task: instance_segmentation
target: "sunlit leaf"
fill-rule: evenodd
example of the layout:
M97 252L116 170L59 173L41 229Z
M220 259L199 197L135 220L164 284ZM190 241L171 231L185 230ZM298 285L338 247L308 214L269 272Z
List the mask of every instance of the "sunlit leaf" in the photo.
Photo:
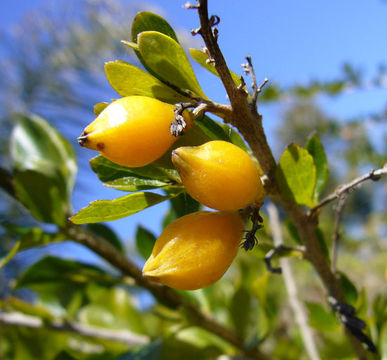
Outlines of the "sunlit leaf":
M161 33L154 31L146 31L139 34L137 43L142 57L147 66L165 82L184 90L190 90L202 98L206 98L198 82L191 66L181 46L173 39Z
M146 31L156 31L161 33L169 37L178 42L177 37L173 29L165 19L158 15L153 13L143 11L145 12L139 12L135 17L132 23L131 33L132 39L135 42L139 33Z
M152 97L167 103L174 104L181 102L187 102L189 99L183 96L150 74L131 64L120 61L115 61L105 63L105 70L107 78L111 86L123 97L128 96L136 95Z
M309 153L313 158L316 169L316 185L314 191L314 200L317 202L321 193L323 190L328 180L329 176L329 172L327 160L324 148L320 140L319 136L315 133L314 135L309 138L307 143L306 148Z
M155 235L140 225L137 228L136 234L135 239L136 237L136 247L139 253L146 259L149 257L152 252L154 244L155 243L156 239Z
M206 61L210 58L209 57L205 52L197 49L189 49L190 53L193 59L197 62L203 67L207 70L214 74L214 75L219 76L219 75L213 64L214 63L209 63ZM240 76L231 71L230 72L231 76L235 84L238 86L241 84Z
M276 170L276 176L281 194L287 199L306 206L313 207L315 203L314 198L314 190L316 182L316 168L314 164L313 158L308 152L308 151L295 144L290 144L282 155Z
M75 224L82 224L109 221L120 219L131 215L152 206L176 196L179 193L171 193L170 195L164 196L149 192L138 192L112 200L99 200L92 202L89 206L82 209L76 214L69 219Z

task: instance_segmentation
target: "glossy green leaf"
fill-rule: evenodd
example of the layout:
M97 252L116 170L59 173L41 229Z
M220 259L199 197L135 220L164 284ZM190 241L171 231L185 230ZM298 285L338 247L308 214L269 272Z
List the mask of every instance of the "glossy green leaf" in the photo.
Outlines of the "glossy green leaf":
M136 42L138 34L145 31L156 31L166 35L174 40L178 42L177 37L173 29L165 19L158 15L150 12L139 12L135 17L132 23L131 33L132 41Z
M184 192L170 200L170 207L167 213L164 218L163 223L163 227L165 227L177 219L183 216L193 212L199 211L202 207L202 205L191 197L188 193Z
M192 57L195 61L207 70L219 77L219 75L217 71L212 63L206 63L209 58L209 57L205 52L197 49L192 49L192 48L189 50ZM231 71L230 72L231 76L235 84L238 86L241 84L240 76Z
M164 34L154 31L146 31L139 34L137 41L140 53L146 65L165 82L184 90L190 90L202 98L206 98L197 80L193 70L183 49L176 41Z
M136 246L139 253L146 259L151 255L156 238L154 234L140 225L137 228L136 234L135 239L136 237Z
M147 71L152 75L161 80L157 73L155 73L152 69L148 67L141 54L138 47L137 43L139 34L145 31L156 31L165 35L178 42L177 37L173 29L165 19L156 14L149 12L141 12L136 15L133 21L131 31L132 42L121 41L126 45L132 48L135 52L140 61Z
M316 185L314 191L314 200L317 202L321 193L323 190L327 182L329 177L329 173L328 164L324 148L320 140L319 136L315 133L314 135L309 138L306 147L309 153L313 158L316 169Z
M249 149L240 135L232 127L227 124L221 124L207 116L204 116L199 119L195 121L195 124L212 140L222 140L233 143L244 150L244 151L249 152Z
M123 97L135 95L146 96L154 98L167 103L174 104L181 102L186 102L190 100L183 96L150 74L142 70L135 66L125 62L119 61L105 63L105 70L107 78L111 86Z
M33 115L28 116L20 116L12 134L11 145L11 153L14 170L14 186L17 197L30 211L38 220L45 222L51 222L61 226L65 223L67 217L71 210L71 195L77 170L77 166L74 152L68 141L57 132L53 127L40 117Z
M82 209L76 214L69 219L75 224L82 224L109 221L120 219L126 217L169 199L177 195L179 193L171 193L170 195L164 196L149 192L138 192L112 200L101 200L93 201L89 206Z
M146 178L136 175L134 176L130 176L117 179L110 181L104 183L105 186L119 190L124 191L135 191L153 189L171 186L171 185L165 182L159 180Z
M97 235L102 237L106 240L122 253L124 252L124 248L121 242L115 232L108 226L104 224L100 224L96 223L97 224L87 224L86 227L87 229Z
M231 318L234 326L235 330L240 336L245 337L251 317L250 310L251 312L251 306L252 296L251 292L241 285L235 292L231 302L230 311Z
M314 196L314 190L316 182L316 170L312 156L308 152L308 151L295 144L290 144L282 155L276 170L276 176L280 192L287 200L311 207L313 207L315 203Z
M337 320L332 312L328 311L318 303L307 302L306 305L309 315L309 324L314 328L320 331L338 331L340 326Z
M143 167L131 168L116 164L101 156L98 156L90 160L90 164L92 169L98 176L102 182L109 182L127 177L133 177L137 176L149 179L158 180L165 183L180 183L180 177L175 169L170 169L155 165L153 163Z

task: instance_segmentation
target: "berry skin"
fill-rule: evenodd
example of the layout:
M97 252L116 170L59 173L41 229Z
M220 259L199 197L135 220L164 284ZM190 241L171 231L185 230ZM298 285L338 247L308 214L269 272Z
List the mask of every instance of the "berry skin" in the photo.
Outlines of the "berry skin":
M139 167L144 166L160 158L172 145L178 138L171 134L169 128L174 119L174 106L149 97L141 96L128 96L115 101L105 108L93 122L87 126L82 134L78 139L79 145L98 151L106 158L118 164L130 167ZM187 124L187 129L193 124L187 113L182 114Z
M200 211L183 216L166 227L156 242L151 255L143 267L143 275L155 281L173 288L185 290L193 290L209 286L221 278L230 266L237 253L243 234L243 221L238 213Z
M202 145L194 147L181 147L172 151L172 161L179 174L186 189L190 196L206 206L217 210L226 211L233 211L245 207L254 203L261 207L265 196L265 192L256 165L247 153L235 145L231 143L223 141L211 141Z

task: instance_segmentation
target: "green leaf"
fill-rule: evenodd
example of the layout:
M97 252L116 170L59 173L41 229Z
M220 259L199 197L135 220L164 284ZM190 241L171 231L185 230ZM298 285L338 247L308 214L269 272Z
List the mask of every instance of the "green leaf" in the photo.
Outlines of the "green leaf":
M169 169L153 164L153 163L143 167L131 168L116 164L101 156L98 156L90 160L90 164L92 169L98 176L102 182L109 182L128 177L140 177L149 179L158 180L165 183L180 183L180 177L175 169Z
M209 57L205 52L197 49L192 49L192 48L189 50L192 57L195 61L207 70L219 77L219 75L213 64L214 63L206 63L209 58ZM241 84L240 76L231 71L230 72L231 76L235 84L238 86Z
M75 224L80 224L93 223L116 220L126 217L162 202L170 199L178 194L173 192L165 197L161 195L149 192L138 192L112 200L99 200L92 202L89 206L82 209L76 214L69 219Z
M325 259L329 259L329 251L325 241L324 234L322 230L318 227L315 229L315 233L320 245L323 255L327 258Z
M245 287L241 286L235 292L231 302L230 310L231 318L233 322L235 330L240 336L245 337L251 316L250 312L251 308L251 303L252 297L251 292L246 289Z
M337 272L340 277L345 299L346 302L352 305L354 305L355 304L358 297L358 292L355 285L352 282L348 277L347 275L342 272Z
M289 233L292 238L297 244L302 245L302 241L296 228L293 222L288 219L286 221L286 226Z
M208 116L204 116L194 122L211 140L222 140L233 143L247 152L251 152L245 143L241 136L230 126L226 124L222 124L217 122L213 120Z
M105 70L107 78L111 86L123 97L135 95L146 96L154 98L167 103L174 104L181 102L186 102L190 100L183 96L150 74L142 70L135 66L125 62L119 61L105 63Z
M181 46L173 39L159 32L153 31L146 31L138 34L138 41L137 41L140 53L147 67L157 74L160 79L167 84L171 84L183 90L191 90L197 95L206 99L206 97L201 88L197 80L193 70Z
M98 104L94 105L94 113L96 117L109 105L111 104L107 102L102 102L100 103L96 103Z
M317 202L321 193L323 190L328 180L329 176L329 172L327 160L324 148L319 137L315 132L308 140L306 147L309 153L313 158L316 169L316 185L314 191L314 200Z
M10 147L14 170L14 186L17 197L31 212L39 221L48 222L63 226L68 215L71 211L71 195L75 180L77 169L75 154L71 146L66 139L59 134L53 127L40 117L33 115L18 116L18 124L13 130Z
M133 42L136 42L138 34L145 31L156 31L168 36L177 42L178 40L176 35L173 29L165 19L158 15L150 12L139 12L135 17L132 23L131 34Z
M121 242L115 232L108 226L104 224L88 224L87 223L86 228L97 235L102 237L106 240L122 253L124 253L124 248Z
M136 245L137 249L142 256L146 259L151 255L156 238L154 234L140 225L137 227L136 236Z
M314 194L314 190L316 182L316 170L312 156L308 152L308 151L295 144L290 144L282 155L276 170L276 176L280 192L287 200L311 207L315 206Z
M95 266L82 263L72 260L63 259L51 256L46 256L25 270L16 282L16 290L25 287L38 292L43 297L50 298L54 297L56 301L65 306L70 303L74 295L80 291L85 291L86 287L91 283L96 283L101 286L108 287L118 283L118 279L115 278L101 269Z
M136 176L126 177L110 181L104 183L105 186L119 190L124 191L135 191L152 189L166 187L171 185L162 181L154 179L145 178L138 175L134 175Z
M165 227L177 219L183 216L200 210L202 205L191 197L188 193L184 192L170 200L170 208L163 220L163 227Z
M339 324L334 315L330 312L326 310L321 305L317 303L307 302L306 304L309 314L309 323L312 327L321 331L338 331L339 327Z

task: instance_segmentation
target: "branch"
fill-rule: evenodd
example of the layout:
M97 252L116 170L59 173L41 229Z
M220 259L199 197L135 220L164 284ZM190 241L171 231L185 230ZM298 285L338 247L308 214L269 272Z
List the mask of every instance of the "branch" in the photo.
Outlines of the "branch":
M152 282L145 277L143 277L141 272L134 263L129 260L112 245L103 238L89 231L83 227L69 224L69 226L61 231L67 238L76 242L80 243L93 251L119 270L124 274L132 278L138 286L146 289L152 293L154 297L167 306L176 309L181 308L186 310L192 323L218 336L236 347L244 354L254 359L259 359L266 360L270 359L267 355L263 354L257 347L245 349L244 339L235 332L219 323L211 316L203 313L200 309L193 305L185 298L171 288Z
M302 304L298 297L298 293L291 266L288 258L281 258L280 261L285 284L289 297L289 302L294 314L296 322L300 329L302 339L306 350L311 360L319 360L321 359L318 353L311 328L309 327L306 314ZM280 222L277 208L273 203L269 203L267 207L271 229L273 234L273 242L276 247L283 246L283 241Z
M317 210L345 194L350 192L357 187L367 180L378 181L381 177L383 175L387 174L387 163L381 168L376 170L374 169L368 173L357 178L350 182L350 183L338 186L334 192L323 199L320 203L310 210L309 215L313 215Z
M342 212L344 207L347 196L347 194L342 194L340 198L339 202L336 208L336 214L334 231L332 247L331 264L332 262L331 267L332 271L335 275L336 272L337 260L337 253L340 236L339 229L342 216Z
M233 81L226 63L217 43L217 32L215 37L212 28L214 17L208 18L208 11L207 0L199 0L199 5L195 7L198 11L201 27L193 33L200 33L205 43L206 47L228 95L232 110L230 122L243 136L257 159L264 174L268 180L265 184L265 188L268 194L274 201L282 206L294 224L306 249L306 256L312 264L320 277L329 295L333 296L340 302L344 301L343 289L340 281L331 270L329 262L323 254L316 232L317 220L305 214L303 208L297 204L290 202L279 193L275 175L276 163L262 126L262 116L256 112L251 110L248 104L246 91L242 88L238 88ZM366 359L365 350L360 342L348 333L349 337L355 352L360 359Z
M139 335L126 330L110 330L94 327L79 323L60 321L49 322L38 317L23 314L16 312L0 312L0 323L11 326L20 326L32 328L46 328L57 331L64 332L73 332L86 337L120 342L132 346L148 344L147 343L151 340L146 336Z

